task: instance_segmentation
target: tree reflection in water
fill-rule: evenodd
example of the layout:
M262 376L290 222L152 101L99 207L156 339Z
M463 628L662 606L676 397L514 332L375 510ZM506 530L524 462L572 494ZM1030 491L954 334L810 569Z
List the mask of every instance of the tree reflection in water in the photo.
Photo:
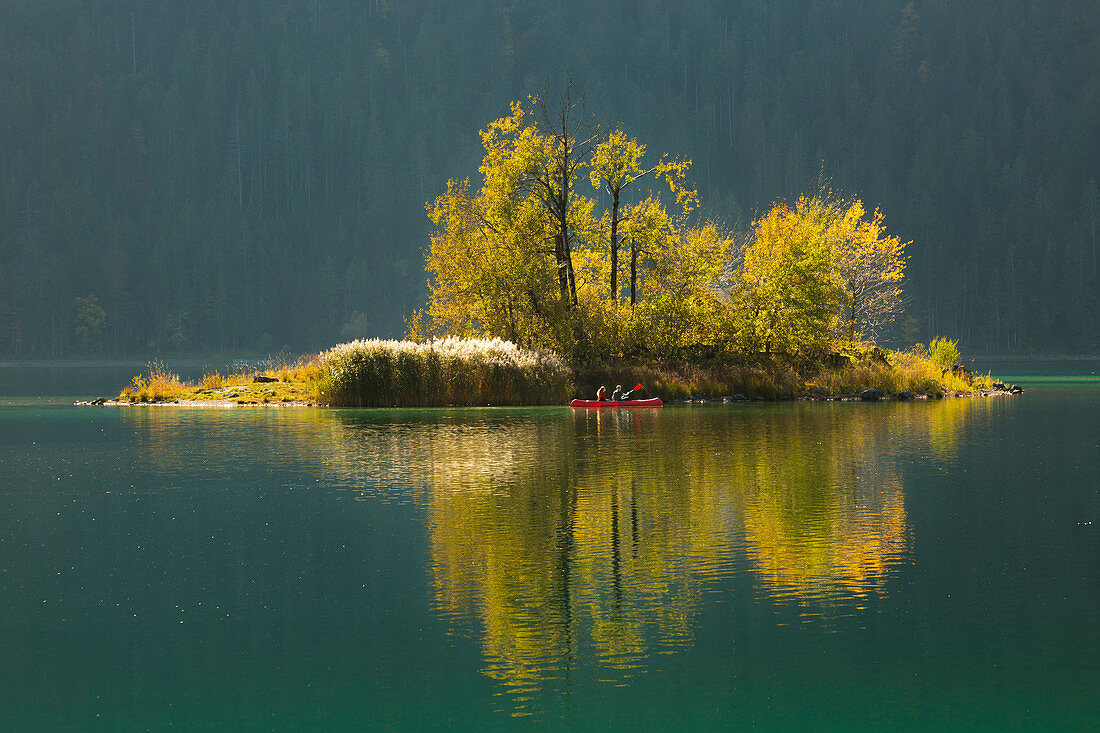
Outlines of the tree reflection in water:
M869 597L888 593L891 570L905 560L910 541L900 463L907 460L948 461L968 417L985 403L969 399L933 404L827 404L678 408L655 411L459 411L401 425L383 420L365 425L354 413L335 413L328 458L345 476L361 474L362 485L380 486L368 477L402 476L428 511L432 585L439 615L458 633L474 633L480 638L485 673L505 685L514 714L534 712L538 696L585 675L619 685L644 672L655 655L690 646L704 589L748 572L760 602L796 604L806 619L862 612Z

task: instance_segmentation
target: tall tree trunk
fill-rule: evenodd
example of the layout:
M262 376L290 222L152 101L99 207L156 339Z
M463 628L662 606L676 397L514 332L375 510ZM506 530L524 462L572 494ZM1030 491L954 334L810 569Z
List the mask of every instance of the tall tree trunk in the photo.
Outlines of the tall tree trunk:
M636 240L631 237L631 261L630 265L631 271L631 279L630 287L631 289L630 302L632 309L636 303L637 279L637 268L638 252Z
M554 235L554 249L561 300L564 302L569 302L569 279L566 261L564 238L561 232Z
M559 171L560 176L558 200L556 209L557 221L560 228L561 254L561 260L559 267L564 266L564 275L567 285L566 292L563 292L563 299L571 306L577 305L577 299L575 279L571 255L571 248L569 240L568 219L570 196L569 165L569 148L567 140L563 142L563 156ZM563 122L563 131L565 126Z
M616 189L612 194L611 233L610 237L611 257L610 292L610 296L613 301L617 302L619 297L617 277L618 259L619 246L618 241L618 220L619 198L620 191Z

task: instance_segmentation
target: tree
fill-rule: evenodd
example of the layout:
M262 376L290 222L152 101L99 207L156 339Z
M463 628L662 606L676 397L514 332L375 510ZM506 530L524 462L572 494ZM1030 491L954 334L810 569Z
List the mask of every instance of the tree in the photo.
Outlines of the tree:
M586 129L583 119L583 101L574 98L573 83L570 79L554 106L549 103L545 95L530 98L536 114L526 111L518 101L511 105L511 114L492 123L481 135L486 154L481 167L488 188L504 198L498 199L505 207L523 199L532 199L540 205L549 222L561 299L572 307L577 303L576 283L572 257L572 230L576 211L574 185L578 172L590 156L595 138L594 134L582 140L579 136Z
M791 353L806 347L824 342L832 332L843 296L843 286L836 269L836 253L829 243L824 223L784 205L776 205L754 224L753 238L736 279L734 295L738 306L741 336L748 348Z
M903 309L903 298L900 283L903 278L906 261L904 251L907 244L895 236L887 236L884 232L883 215L877 208L869 219L864 218L866 213L861 201L857 199L848 204L829 205L818 197L811 200L800 199L798 209L806 215L812 210L820 210L828 222L828 237L836 252L837 270L844 287L843 335L849 339L862 338L873 342L883 327L893 322Z
M504 337L526 346L555 346L545 327L549 310L553 310L554 262L548 257L544 246L545 228L538 211L527 205L499 197L489 183L477 194L470 194L468 180L460 183L450 181L446 192L428 206L429 216L438 228L432 235L426 268L431 273L429 313L432 322L430 332L469 336L486 334Z
M685 188L684 180L690 161L667 161L663 159L649 169L644 169L640 163L647 147L616 128L597 145L593 154L590 170L590 179L593 186L604 190L611 198L611 209L605 216L609 232L610 273L609 294L611 299L619 300L618 275L618 257L620 246L620 227L627 217L620 210L622 193L634 182L650 174L663 175L687 214L696 200L696 191ZM635 240L631 238L632 248L631 257L632 275L631 305L635 303L637 249L633 249Z
M479 169L483 183L475 193L468 182L449 181L447 191L426 207L435 226L425 268L431 273L429 309L411 318L409 335L420 337L436 333L501 336L525 345L550 347L581 361L621 351L619 300L599 295L608 270L617 293L619 235L626 234L631 240L631 305L637 296L639 260L644 252L658 294L660 278L672 275L680 235L693 246L700 240L682 224L696 197L683 183L688 163L662 161L645 171L639 165L645 147L619 133L611 137L596 160L590 154L595 137L580 141L571 87L567 87L554 111L537 99L532 100L541 120L517 101L510 106L509 114L489 124L480 134L485 153ZM606 182L615 192L612 210L601 218L615 223L610 263L603 247L595 200L576 194L573 183L579 175ZM619 194L639 177L653 172L665 177L682 210L673 218L653 194L634 206L622 206ZM718 259L711 269L720 271L724 262Z
M640 259L644 255L652 259L662 249L673 232L674 224L665 208L657 198L650 196L628 208L624 217L624 236L628 239L630 247L630 304L632 308L638 303L638 280Z
M700 350L704 353L713 352L715 347L726 347L731 336L728 324L729 304L720 299L719 284L730 257L732 239L711 221L698 226L680 228L666 236L664 244L650 255L651 265L647 285L647 298L642 302L657 354L679 355L686 350Z

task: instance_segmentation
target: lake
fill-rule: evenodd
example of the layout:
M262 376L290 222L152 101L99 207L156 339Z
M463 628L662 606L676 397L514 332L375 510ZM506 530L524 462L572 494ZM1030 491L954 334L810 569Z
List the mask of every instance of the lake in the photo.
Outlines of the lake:
M374 410L73 407L72 400L114 393L138 370L131 365L0 369L0 730L134 730L683 729L751 727L762 729L1086 730L1100 716L1100 382L1097 362L991 365L1027 390L1024 396L897 403L801 403L669 406L659 410L575 411L565 408Z

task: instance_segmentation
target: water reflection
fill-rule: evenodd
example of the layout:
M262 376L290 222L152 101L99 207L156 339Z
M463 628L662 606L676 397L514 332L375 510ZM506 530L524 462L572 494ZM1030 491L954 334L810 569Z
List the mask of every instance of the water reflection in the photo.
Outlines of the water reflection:
M972 417L991 403L955 399L934 404L734 406L636 411L496 410L357 411L240 411L231 418L268 423L279 447L294 455L303 472L316 472L339 498L408 501L425 511L432 604L452 634L478 640L484 674L501 682L506 708L516 714L532 713L547 690L568 690L580 676L621 685L650 668L659 655L690 647L706 594L732 583L753 583L758 602L793 608L807 621L867 611L875 598L890 593L891 572L906 560L911 541L902 466L927 459L949 465ZM233 440L232 422L193 423L197 411L138 412L133 417L167 473L183 429L196 433L190 451ZM233 452L209 451L231 464Z
M656 655L690 646L704 591L738 575L750 578L767 603L795 603L805 619L861 611L871 597L888 593L891 570L905 561L910 539L900 463L926 457L948 462L970 415L984 403L963 400L913 405L796 405L744 408L671 409L662 411L578 411L568 415L516 412L468 414L399 427L362 423L351 413L337 413L339 426L329 455L347 475L404 476L413 484L428 513L432 584L437 610L456 634L475 634L481 643L484 673L503 683L517 714L532 712L531 706L547 688L565 688L581 673L618 685L645 671Z

